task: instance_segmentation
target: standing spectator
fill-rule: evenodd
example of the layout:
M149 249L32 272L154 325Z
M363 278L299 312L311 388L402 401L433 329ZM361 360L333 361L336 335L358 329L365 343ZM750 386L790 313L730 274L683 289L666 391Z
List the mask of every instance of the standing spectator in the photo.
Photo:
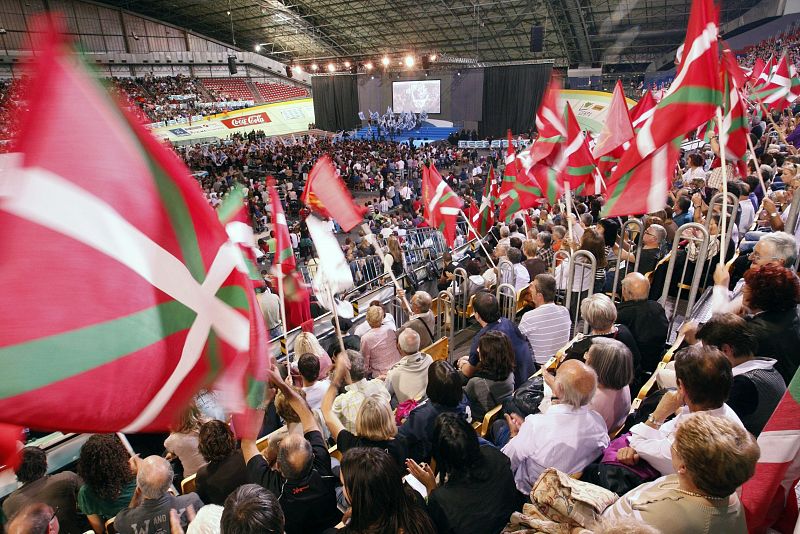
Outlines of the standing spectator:
M316 355L307 353L300 356L298 360L298 368L302 381L302 388L305 393L305 399L309 406L312 410L319 409L322 403L322 399L330 384L328 379L319 380L319 360Z
M207 463L197 471L196 482L196 491L203 503L222 505L229 494L241 485L247 482L247 474L241 452L237 449L236 440L229 426L224 421L213 420L205 423L201 426L199 434L199 451Z
M384 314L383 308L379 306L369 306L366 315L366 321L372 328L361 337L361 354L364 360L364 364L368 375L376 378L385 376L389 369L400 360L402 356L399 351L397 345L398 334L391 326L383 324Z
M206 462L199 451L199 430L204 421L194 401L182 414L179 423L166 439L164 443L164 447L168 454L168 459L176 458L180 461L182 468L182 476L185 478L195 474Z
M416 331L420 338L420 347L424 348L432 344L434 340L435 318L431 310L432 300L430 294L424 291L417 291L411 298L410 305L412 314L406 322L398 331L399 334L408 327ZM399 296L402 298L404 294Z
M538 274L529 286L530 296L535 306L534 310L525 313L522 317L519 324L519 330L528 340L537 364L543 365L563 346L569 341L571 326L571 318L569 312L565 307L555 304L556 288L556 282L554 276L547 274Z

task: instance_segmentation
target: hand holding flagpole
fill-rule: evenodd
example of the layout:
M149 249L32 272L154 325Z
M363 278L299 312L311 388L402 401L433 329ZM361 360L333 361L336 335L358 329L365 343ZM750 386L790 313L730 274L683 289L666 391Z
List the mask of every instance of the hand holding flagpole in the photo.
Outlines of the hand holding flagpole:
M488 260L491 264L493 268L497 267L484 245L481 237L473 226L470 220L464 212L462 208L459 212L466 220L469 228L475 235L479 244L486 255Z

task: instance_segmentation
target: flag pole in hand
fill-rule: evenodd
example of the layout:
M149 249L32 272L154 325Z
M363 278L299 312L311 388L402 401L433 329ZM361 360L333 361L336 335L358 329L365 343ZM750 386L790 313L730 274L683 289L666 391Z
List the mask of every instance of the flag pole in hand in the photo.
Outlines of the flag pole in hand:
M338 311L334 297L333 293L330 288L331 287L326 287L326 290L331 303L332 303L332 313L334 318L334 322L335 330L339 344L341 352L345 352L346 351L344 343L339 320Z
M724 267L725 261L727 241L727 222L728 216L727 212L728 202L727 196L728 192L727 171L727 163L725 157L725 147L727 143L727 131L724 130L722 112L721 107L717 107L716 116L720 137L719 149L721 162L721 167L723 190L721 221L720 253L719 264ZM711 217L710 208L709 206L709 212L707 216Z
M484 245L481 237L473 226L470 220L464 212L463 209L458 210L466 220L470 230L475 234L478 242L480 246L486 255L488 260L491 264L493 268L497 267Z

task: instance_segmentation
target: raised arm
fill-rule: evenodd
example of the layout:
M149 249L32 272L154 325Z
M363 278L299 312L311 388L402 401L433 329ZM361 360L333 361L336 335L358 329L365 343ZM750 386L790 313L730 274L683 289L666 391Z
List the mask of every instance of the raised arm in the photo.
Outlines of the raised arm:
M345 383L345 375L349 372L350 364L346 352L341 352L337 358L334 374L331 380L330 385L323 398L321 409L325 423L335 441L340 432L345 428L339 419L333 412L333 404L338 392L340 386Z
M284 382L279 373L273 368L268 371L268 376L269 380L278 390L284 394L293 410L297 413L304 431L302 432L307 433L319 429L313 414L305 400L292 388Z

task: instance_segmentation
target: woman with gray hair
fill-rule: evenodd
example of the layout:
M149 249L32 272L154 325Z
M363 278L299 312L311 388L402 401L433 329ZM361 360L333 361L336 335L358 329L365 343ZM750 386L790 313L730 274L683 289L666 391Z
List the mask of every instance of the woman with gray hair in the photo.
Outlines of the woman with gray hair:
M585 356L585 363L593 368L597 374L598 380L598 386L594 396L589 404L590 408L602 416L610 433L623 425L630 410L631 402L630 385L634 377L633 358L629 349L619 340L597 337L592 340L592 344Z
M573 344L567 351L566 359L584 359L595 338L605 338L614 339L621 342L631 351L635 371L639 368L641 358L639 349L636 341L629 329L625 325L615 324L617 317L617 311L615 305L607 295L598 292L583 300L580 306L581 315L590 327L590 334L584 336Z

